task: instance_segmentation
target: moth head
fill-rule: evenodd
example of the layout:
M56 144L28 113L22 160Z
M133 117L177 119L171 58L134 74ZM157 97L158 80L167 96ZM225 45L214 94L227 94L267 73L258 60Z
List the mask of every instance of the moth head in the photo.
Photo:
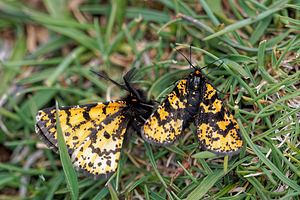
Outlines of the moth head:
M189 88L192 90L199 90L199 87L200 89L202 83L203 77L201 73L200 69L198 69L196 68L194 72L190 73L188 78L189 84Z

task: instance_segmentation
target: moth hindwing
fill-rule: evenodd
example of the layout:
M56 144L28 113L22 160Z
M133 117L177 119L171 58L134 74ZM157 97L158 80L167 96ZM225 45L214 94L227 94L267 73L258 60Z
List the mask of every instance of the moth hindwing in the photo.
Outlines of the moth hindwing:
M143 124L143 119L148 118L152 111L153 102L147 101L143 91L134 89L129 82L133 71L131 70L124 76L125 86L119 85L129 91L129 95L121 100L83 105L62 107L59 108L59 114L62 130L71 159L74 166L78 171L96 178L100 175L114 173L117 168L123 142L127 128L131 125L138 131ZM56 152L58 151L57 135L56 128L56 112L55 108L46 108L38 112L36 118L36 132L45 143Z

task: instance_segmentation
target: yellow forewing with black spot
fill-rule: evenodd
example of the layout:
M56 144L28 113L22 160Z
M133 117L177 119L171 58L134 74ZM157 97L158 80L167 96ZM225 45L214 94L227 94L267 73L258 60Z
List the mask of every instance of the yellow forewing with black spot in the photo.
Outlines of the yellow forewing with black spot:
M161 145L168 145L172 144L175 140L181 133L183 129L186 116L187 92L186 88L187 84L186 80L184 79L177 84L174 89L167 97L157 109L158 110L154 111L150 117L142 127L141 133L143 138L148 142L152 144Z
M196 136L203 147L205 149L220 155L232 155L238 153L243 146L243 141L236 121L218 96L215 88L209 83L206 80L202 74L200 69L194 67L195 71L189 74L187 78L183 79L177 84L173 90L161 104L153 113L145 123L141 132L144 139L149 143L162 146L172 144L175 140L191 122L194 122L197 128Z
M62 130L71 159L74 166L78 171L93 175L107 174L115 171L116 170L121 150L125 132L129 122L130 116L126 113L127 106L125 101L116 101L114 102L102 103L74 106L63 107L59 108L59 114ZM38 112L36 119L36 131L50 148L51 146L56 152L58 148L56 126L56 109L47 108Z

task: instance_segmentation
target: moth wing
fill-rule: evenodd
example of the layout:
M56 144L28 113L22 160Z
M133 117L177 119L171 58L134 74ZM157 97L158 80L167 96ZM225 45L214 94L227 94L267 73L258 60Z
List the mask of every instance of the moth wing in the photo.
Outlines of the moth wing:
M205 83L202 87L202 92L203 96L200 102L199 111L195 122L197 129L197 138L201 144L205 149L220 155L232 155L236 154L241 150L243 146L243 142L237 122L219 97L218 97L216 89L209 83Z
M127 126L131 117L126 115L127 106L125 101L116 101L114 102L100 103L76 106L63 107L59 108L59 114L62 130L71 159L74 166L77 170L87 175L97 176L103 174L108 174L116 170ZM36 119L36 132L47 145L53 148L53 150L58 151L57 135L56 128L56 110L52 108L47 108L38 112Z
M182 133L184 124L187 120L187 108L186 110L187 102L187 80L183 79L178 83L172 91L166 98L151 115L144 124L141 129L141 133L144 140L151 144L163 146L172 144L178 136Z

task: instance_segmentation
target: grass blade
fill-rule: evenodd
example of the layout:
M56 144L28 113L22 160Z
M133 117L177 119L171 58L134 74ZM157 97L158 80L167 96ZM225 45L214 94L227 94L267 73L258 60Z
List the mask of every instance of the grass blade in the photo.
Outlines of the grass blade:
M267 157L263 154L251 140L242 124L241 124L240 120L238 120L239 126L240 126L243 137L248 145L260 159L263 162L269 167L274 174L275 175L283 182L292 188L297 191L300 191L300 187L295 181L291 180L284 175Z
M56 121L57 137L59 149L59 152L63 169L66 179L67 184L70 191L71 196L73 200L77 200L78 198L79 193L78 184L77 175L75 171L70 158L61 128L60 122L59 119L59 111L58 104L56 101Z
M217 183L217 182L224 174L223 170L217 170L207 175L199 185L199 186L194 189L187 198L187 200L196 200L200 199L208 192L211 187Z

